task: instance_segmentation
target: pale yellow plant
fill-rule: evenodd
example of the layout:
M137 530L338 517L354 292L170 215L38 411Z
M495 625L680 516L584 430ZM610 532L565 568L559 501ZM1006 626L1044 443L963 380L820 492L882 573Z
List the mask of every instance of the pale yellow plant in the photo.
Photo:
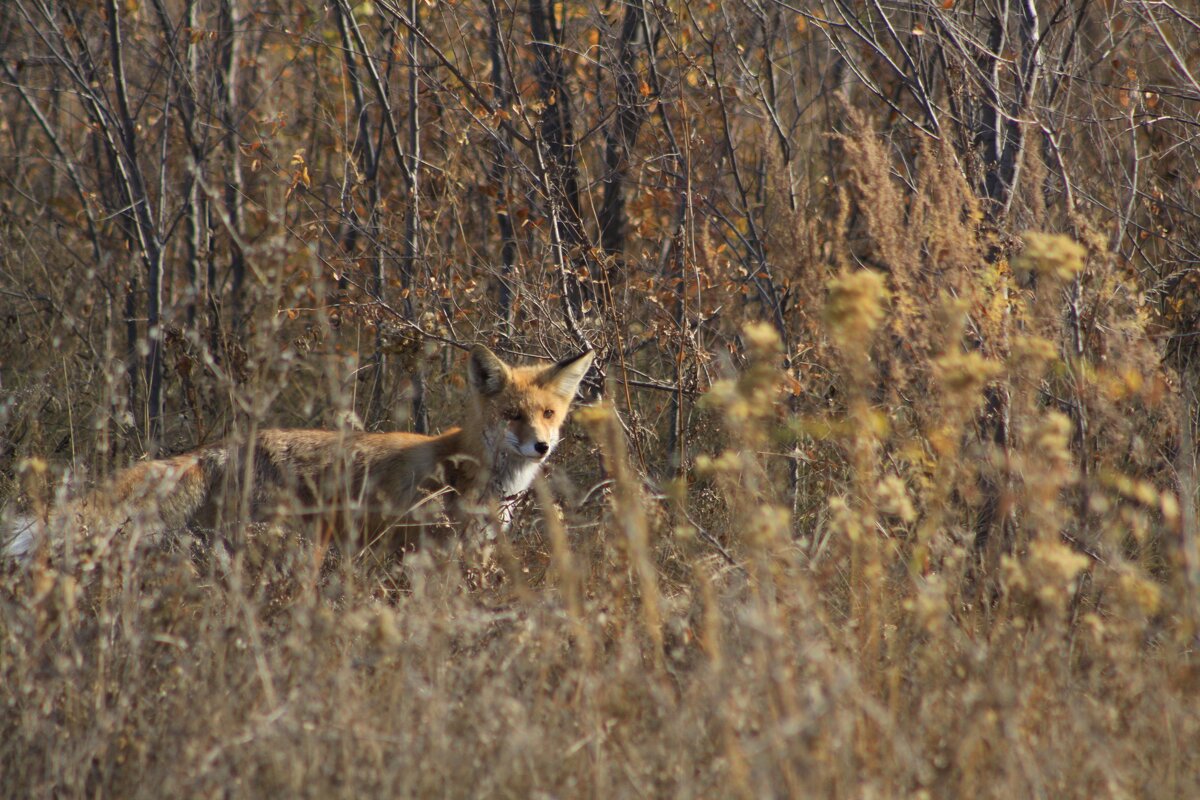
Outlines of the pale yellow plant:
M865 269L843 271L828 282L829 294L825 310L825 319L835 340L845 350L861 350L867 346L885 317L889 293L883 276L877 272Z
M1035 274L1041 277L1063 282L1069 281L1079 275L1085 268L1086 248L1065 235L1029 231L1022 235L1025 247L1021 254L1013 263L1014 271L1019 275Z

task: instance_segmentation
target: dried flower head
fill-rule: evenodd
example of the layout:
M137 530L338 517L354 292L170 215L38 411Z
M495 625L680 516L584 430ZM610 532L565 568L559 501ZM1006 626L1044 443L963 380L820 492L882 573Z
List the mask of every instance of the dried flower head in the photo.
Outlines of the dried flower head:
M1070 593L1074 590L1076 577L1092 564L1091 559L1054 538L1035 541L1030 545L1028 558L1026 563L1034 595L1043 605L1053 608L1063 608Z
M746 424L768 419L776 414L776 403L785 373L779 368L778 358L782 350L780 336L770 324L752 321L743 327L743 335L747 343L749 366L737 377L715 381L702 400L703 404L722 409L728 422L737 427L746 435ZM763 433L761 426L753 426L754 433Z
M769 504L763 504L752 514L743 530L743 534L747 542L754 546L766 546L785 537L789 530L790 524L790 514L788 510L780 506Z
M951 352L936 359L934 363L934 372L937 382L948 394L966 398L979 394L985 384L1001 372L1001 365L984 357L977 352L971 352Z
M883 513L897 518L906 523L910 523L916 519L916 512L904 481L896 475L888 475L881 479L876 487L875 494L878 509Z
M883 276L872 270L863 269L854 271L845 271L828 282L829 296L825 311L825 317L832 330L833 336L843 348L851 349L865 346L879 326L884 317L888 293Z
M834 536L843 536L851 542L859 540L863 533L861 519L851 508L845 497L833 496L828 499L828 526Z
M1060 469L1068 467L1073 462L1070 450L1070 439L1072 431L1072 422L1066 415L1056 411L1048 411L1032 431L1031 444L1050 465Z
M1162 599L1162 592L1160 586L1150 578L1132 571L1123 571L1117 581L1117 592L1122 601L1129 607L1138 609L1142 614L1154 614L1159 610Z
M1015 272L1025 274L1034 273L1040 277L1056 279L1063 282L1071 280L1084 270L1086 251L1084 247L1067 236L1037 232L1026 232L1023 236L1025 247L1022 253L1013 263Z
M1039 372L1059 359L1059 352L1055 343L1043 337L1034 335L1023 335L1014 337L1011 349L1011 360L1018 364L1027 364L1035 371Z
M780 350L782 345L780 337L774 326L766 322L758 321L745 324L743 328L743 335L746 341L752 357L774 357Z

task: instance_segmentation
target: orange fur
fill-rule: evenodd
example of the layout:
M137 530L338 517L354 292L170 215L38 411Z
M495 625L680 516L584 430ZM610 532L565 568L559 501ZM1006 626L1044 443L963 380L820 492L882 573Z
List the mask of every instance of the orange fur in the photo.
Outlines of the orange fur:
M450 509L458 515L523 493L558 440L561 427L580 382L593 360L589 351L549 367L506 365L487 348L477 345L469 359L470 394L462 425L435 437L402 432L376 433L317 430L261 430L250 446L231 442L202 448L177 457L138 464L119 472L110 483L53 514L52 521L78 523L93 532L137 525L163 531L191 526L211 528L241 516L222 501L246 497L251 517L261 520L284 520L297 517L328 523L341 539L356 538L365 544L384 538L395 544L409 544L420 537L431 495L451 494Z

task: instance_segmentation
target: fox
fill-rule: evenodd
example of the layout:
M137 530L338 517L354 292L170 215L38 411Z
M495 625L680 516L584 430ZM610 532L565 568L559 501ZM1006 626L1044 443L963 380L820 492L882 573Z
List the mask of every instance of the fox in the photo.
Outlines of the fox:
M9 521L2 552L10 558L26 559L42 544L47 532L75 524L91 535L113 536L124 528L159 531L217 528L225 511L222 498L246 496L252 520L267 522L290 514L325 525L322 536L343 544L369 545L383 540L400 549L415 546L428 530L421 513L431 498L446 494L447 517L460 523L476 509L503 507L524 494L559 442L564 423L582 381L593 362L595 352L587 350L548 366L507 364L482 343L471 348L467 366L468 397L460 425L434 436L405 432L376 433L313 429L263 429L246 442L226 442L203 447L174 457L148 461L120 470L111 480L74 501L59 504L44 522L25 516Z

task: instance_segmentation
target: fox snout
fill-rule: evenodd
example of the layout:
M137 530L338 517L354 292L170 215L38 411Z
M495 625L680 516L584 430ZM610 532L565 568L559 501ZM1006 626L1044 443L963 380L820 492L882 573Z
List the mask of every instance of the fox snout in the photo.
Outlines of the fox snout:
M541 460L548 456L554 445L554 441L534 431L522 431L510 429L505 437L510 448L518 454L525 458Z
M551 443L539 437L523 444L521 450L523 456L541 459L548 455L552 447ZM532 453L528 451L532 450Z

